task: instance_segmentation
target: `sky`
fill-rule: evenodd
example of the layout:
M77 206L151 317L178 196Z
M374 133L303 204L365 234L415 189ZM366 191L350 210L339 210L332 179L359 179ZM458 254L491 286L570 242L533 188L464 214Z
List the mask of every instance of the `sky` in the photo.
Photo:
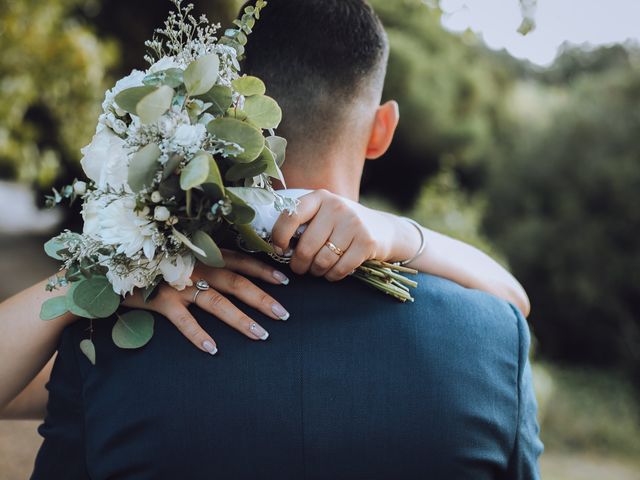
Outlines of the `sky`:
M493 49L506 48L511 55L520 58L527 59L536 64L545 66L550 64L555 57L559 47L566 41L575 44L588 43L593 46L623 42L628 39L640 41L640 0L538 0L535 17L536 29L524 37L516 31L522 21L522 15L519 0L441 0L441 7L444 11L443 24L447 29L458 32L464 31L468 28L481 35L488 46Z

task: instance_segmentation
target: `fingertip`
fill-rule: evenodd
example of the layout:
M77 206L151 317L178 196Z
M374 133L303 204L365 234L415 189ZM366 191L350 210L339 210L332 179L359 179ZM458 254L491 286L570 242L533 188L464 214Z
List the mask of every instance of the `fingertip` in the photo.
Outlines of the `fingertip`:
M213 340L207 340L203 342L202 346L206 352L213 356L217 354L218 350Z

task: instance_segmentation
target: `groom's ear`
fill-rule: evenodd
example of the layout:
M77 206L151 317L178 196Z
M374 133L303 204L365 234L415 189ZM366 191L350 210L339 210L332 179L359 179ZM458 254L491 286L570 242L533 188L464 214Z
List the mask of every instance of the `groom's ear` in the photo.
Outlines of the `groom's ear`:
M399 121L399 107L396 101L388 101L382 105L377 109L367 148L366 155L366 159L377 159L385 153L391 144L396 129Z

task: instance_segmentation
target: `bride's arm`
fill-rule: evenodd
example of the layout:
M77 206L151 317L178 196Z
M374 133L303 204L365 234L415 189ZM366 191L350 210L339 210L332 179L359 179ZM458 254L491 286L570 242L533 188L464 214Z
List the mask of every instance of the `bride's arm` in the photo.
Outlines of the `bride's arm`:
M375 259L392 262L413 259L409 266L421 271L449 279L465 287L485 291L512 303L526 316L530 309L528 297L520 284L508 271L487 255L470 245L422 227L426 245L422 254L414 258L420 247L420 235L415 226L406 219L387 213L368 208L322 189L301 197L296 214L280 216L273 229L273 241L275 246L283 251L287 250L293 236L301 224L309 224L296 246L291 263L292 270L299 275L308 272L335 281L345 277L366 260ZM345 252L341 258L324 246L328 240Z

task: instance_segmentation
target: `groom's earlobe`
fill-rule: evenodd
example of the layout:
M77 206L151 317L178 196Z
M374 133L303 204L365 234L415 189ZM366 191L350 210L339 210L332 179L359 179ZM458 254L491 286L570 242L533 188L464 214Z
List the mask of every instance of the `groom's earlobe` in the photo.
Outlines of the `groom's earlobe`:
M376 159L383 155L388 149L392 141L396 129L399 122L399 107L396 101L388 101L377 109L373 126L367 147L366 159Z

